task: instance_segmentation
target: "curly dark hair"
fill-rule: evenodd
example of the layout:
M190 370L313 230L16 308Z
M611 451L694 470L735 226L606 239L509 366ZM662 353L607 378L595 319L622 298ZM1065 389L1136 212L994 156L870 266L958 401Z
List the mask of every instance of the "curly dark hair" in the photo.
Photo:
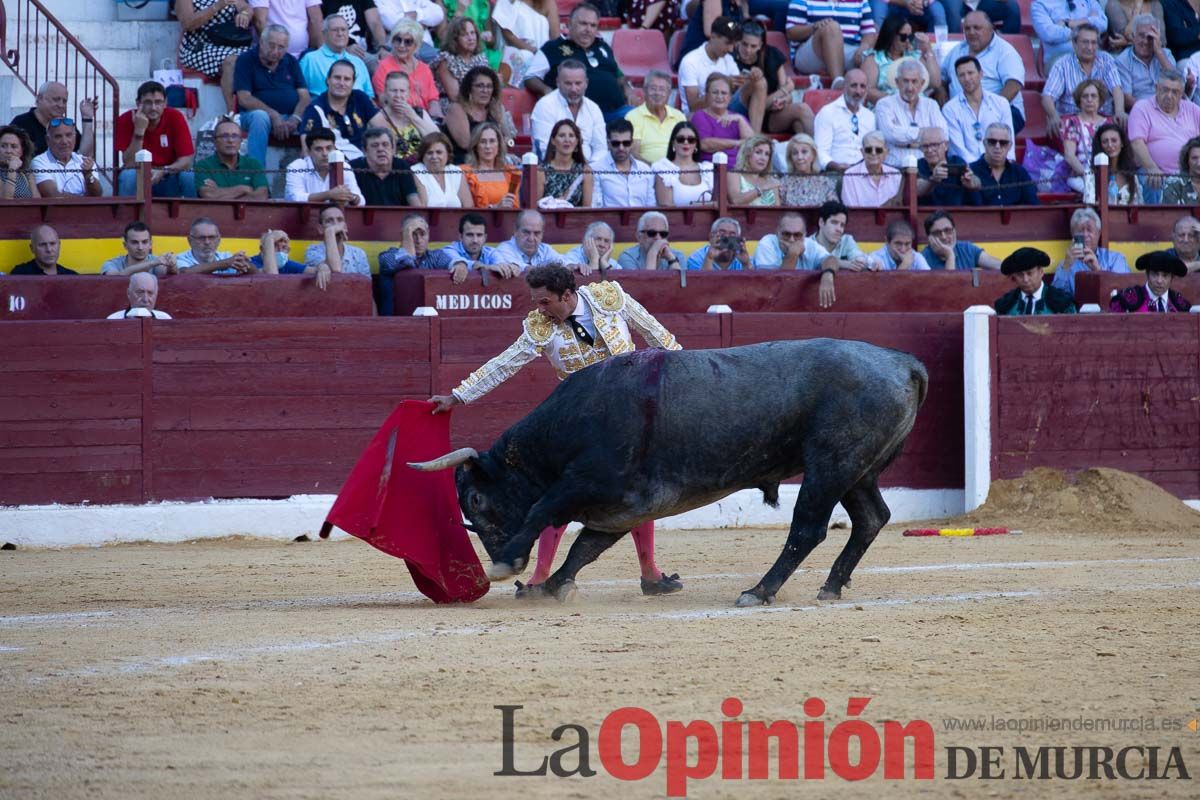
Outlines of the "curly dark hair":
M575 291L576 285L573 271L557 262L552 262L529 269L525 274L526 282L532 289L543 288L560 297L568 290Z
M1190 172L1189 165L1189 157L1190 153L1193 149L1200 148L1200 137L1193 137L1187 141L1180 151L1179 159L1180 173L1187 176Z

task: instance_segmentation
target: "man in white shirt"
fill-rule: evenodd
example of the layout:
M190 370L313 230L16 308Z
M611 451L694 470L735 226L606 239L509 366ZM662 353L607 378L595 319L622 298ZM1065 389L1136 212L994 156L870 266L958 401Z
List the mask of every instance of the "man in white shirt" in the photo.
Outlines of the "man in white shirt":
M915 162L920 158L920 130L926 127L946 128L946 121L936 102L922 94L924 79L923 69L919 62L911 58L903 58L896 67L896 82L898 91L883 98L876 104L875 113L879 131L883 134L889 150L886 163L901 169L910 158Z
M170 315L155 308L158 292L158 279L152 272L140 272L131 276L128 284L127 293L129 304L127 308L108 315L107 319L121 319L131 317L152 316L157 319L171 319Z
M707 104L704 94L704 88L709 75L715 72L729 76L739 76L740 72L732 53L740 34L737 23L726 17L718 17L712 24L711 35L704 45L684 55L678 70L678 84L682 97L683 112L690 117L692 112L704 108Z
M954 65L955 73L962 91L946 103L942 110L946 121L950 155L961 157L968 165L984 156L984 133L990 125L994 123L1006 126L1013 137L1011 108L1008 99L983 89L983 76L979 60L975 56L966 55L959 58Z
M654 176L648 164L633 158L634 126L628 119L619 119L608 124L607 129L608 152L591 163L595 181L592 206L613 208L652 207L657 205L654 188Z
M295 160L288 165L285 186L285 200L305 202L333 202L364 205L365 200L358 186L354 171L344 164L342 174L342 185L330 188L330 157L336 148L336 136L329 128L316 128L305 136L309 156Z
M561 258L553 248L543 242L545 223L543 215L535 209L524 209L516 218L514 236L496 247L496 258L501 262L518 265L520 272L544 264L561 262Z
M74 124L64 117L51 119L47 131L48 150L31 160L35 181L42 198L54 198L80 196L101 196L103 189L94 171L95 165L94 160L75 151L77 133Z
M813 240L807 237L804 217L797 213L786 213L779 220L776 233L765 236L758 243L752 261L755 270L819 270L822 262L828 256L828 252Z
M557 89L541 98L534 106L531 116L532 137L536 151L539 156L545 153L554 124L563 119L572 119L581 131L584 158L588 161L605 150L605 123L603 114L597 104L585 96L588 83L586 67L576 59L567 59L559 65L557 77Z
M846 72L843 95L821 108L814 120L814 137L817 147L819 166L823 169L842 171L861 160L862 137L876 129L876 120L874 112L864 106L868 88L867 77L861 69L852 69Z

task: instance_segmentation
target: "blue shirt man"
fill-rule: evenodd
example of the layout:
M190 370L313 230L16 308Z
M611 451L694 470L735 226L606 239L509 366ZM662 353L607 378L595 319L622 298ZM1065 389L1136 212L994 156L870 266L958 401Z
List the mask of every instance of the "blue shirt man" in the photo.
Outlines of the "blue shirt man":
M291 136L298 131L302 115L310 100L310 94L304 81L298 61L287 52L289 37L286 28L278 25L267 25L257 45L236 58L234 73L234 88L240 108L239 122L243 130L248 132L247 155L261 163L266 163L266 152L270 135Z

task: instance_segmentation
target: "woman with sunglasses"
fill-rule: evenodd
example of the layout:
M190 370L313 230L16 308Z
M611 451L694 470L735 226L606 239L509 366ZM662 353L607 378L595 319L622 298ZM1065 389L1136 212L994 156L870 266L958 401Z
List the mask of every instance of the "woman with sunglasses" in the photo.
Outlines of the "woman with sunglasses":
M786 144L786 159L789 172L781 178L783 205L803 207L817 207L830 200L838 200L838 176L823 174L819 169L816 143L812 137L803 133L797 133Z
M396 143L396 157L411 165L417 160L417 150L425 136L438 130L437 125L425 110L411 106L409 101L410 91L409 77L405 73L396 71L386 77L380 110L372 117L367 126L388 128L393 132Z
M699 133L692 123L685 121L677 124L671 133L665 158L654 163L650 168L656 173L655 184L656 201L660 207L673 206L707 205L713 203L713 168L711 162L701 162L696 159L699 145Z
M432 63L436 83L440 96L439 100L444 118L449 105L459 96L461 79L474 67L489 67L487 56L483 54L482 42L474 21L467 17L460 16L454 18L449 24L443 39L444 45Z
M483 122L491 122L500 127L504 139L510 146L517 133L510 114L501 103L500 79L494 71L487 67L474 67L465 74L459 84L459 90L456 100L448 105L444 124L445 132L450 136L455 148L455 163L460 163L469 151L474 128Z
M0 199L34 199L42 197L31 169L34 146L30 137L23 129L10 125L0 127Z
M450 163L451 143L442 132L435 132L424 138L418 151L419 163L413 165L411 171L417 187L420 206L443 208L474 208L474 201L468 185L460 168Z
M1072 94L1079 112L1062 118L1059 130L1059 137L1063 145L1063 155L1073 174L1066 183L1076 192L1084 191L1084 176L1091 171L1092 144L1099 126L1114 120L1101 114L1099 110L1108 99L1109 94L1101 80L1089 79L1079 83Z
M710 162L714 152L725 151L731 163L736 159L739 145L743 141L755 134L745 117L728 109L733 96L732 83L728 77L720 73L715 72L709 75L705 83L705 97L708 105L692 114L692 123L700 134L700 160Z
M914 58L922 64L928 77L927 88L936 91L941 89L941 68L931 43L926 34L915 34L911 23L906 17L893 15L886 18L881 25L874 50L865 55L862 68L868 79L867 105L872 106L882 98L896 92L895 69L898 62L905 58Z
M771 138L761 135L756 135L745 140L739 148L735 165L727 185L727 194L729 202L734 205L767 206L780 206L782 197L780 180L771 172L773 145Z
M510 162L502 132L496 124L489 121L475 126L463 170L476 208L519 208L518 194L521 178L520 168Z
M1109 157L1109 184L1107 188L1110 203L1121 205L1139 205L1144 202L1141 178L1138 174L1138 167L1124 129L1118 125L1110 122L1100 126L1095 133L1092 145L1092 153L1102 152Z
M885 163L887 148L884 136L876 130L864 136L862 146L863 160L849 168L844 174L842 180L842 201L846 206L872 208L899 205L902 197L901 188L902 182L899 170Z
M410 105L423 109L436 117L440 117L441 111L436 83L429 66L415 57L423 39L424 27L414 19L403 19L396 25L391 34L392 53L381 59L371 80L377 97L382 97L386 89L385 82L388 74L398 71L406 74L410 81Z
M592 205L593 175L583 156L581 131L573 120L565 119L557 122L552 129L541 169L537 173L535 196L539 198L554 198L564 201L577 208L588 208Z

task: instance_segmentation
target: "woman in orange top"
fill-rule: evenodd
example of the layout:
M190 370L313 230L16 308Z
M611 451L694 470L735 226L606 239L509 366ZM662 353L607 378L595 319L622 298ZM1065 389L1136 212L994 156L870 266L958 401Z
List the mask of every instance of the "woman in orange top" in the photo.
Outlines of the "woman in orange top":
M462 168L475 203L475 208L519 208L518 193L521 178L520 168L510 162L505 143L498 125L489 121L477 125L471 137L465 164Z

